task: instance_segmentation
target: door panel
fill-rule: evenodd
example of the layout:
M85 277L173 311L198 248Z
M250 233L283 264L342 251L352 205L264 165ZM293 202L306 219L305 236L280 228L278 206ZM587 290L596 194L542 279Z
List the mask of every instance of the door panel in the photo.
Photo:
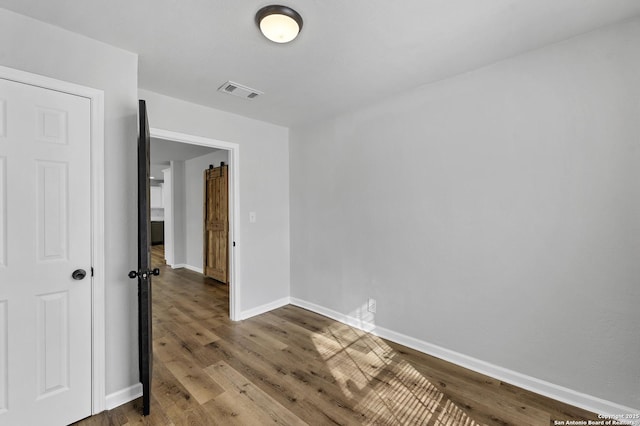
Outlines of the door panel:
M67 424L91 415L91 278L73 279L72 272L77 269L91 270L90 101L86 98L0 79L0 424Z
M139 364L140 378L143 388L143 414L147 416L150 412L151 383L153 355L152 350L152 301L151 286L152 282L151 259L150 188L149 182L150 172L150 136L145 101L139 100L139 128L138 153L138 287L138 304L139 344ZM156 270L156 275L160 272Z
M204 275L228 284L228 166L222 164L220 167L204 170L204 247L203 251L204 267Z
M37 327L36 338L37 382L38 386L37 398L42 398L57 391L69 388L68 370L70 366L68 346L69 338L68 299L69 293L65 291L51 294L42 295L37 298Z
M8 300L0 300L0 420L8 409L8 328L8 308L7 310Z
M6 234L6 179L6 158L0 154L0 268L6 266L6 245L7 241ZM3 138L2 134L0 132L0 150L2 150ZM0 111L0 121L2 116L2 111ZM0 101L0 107L2 104Z
M38 257L40 261L65 259L67 255L67 228L68 216L67 211L68 201L67 186L68 164L43 161L36 161L37 209L37 220L38 228L37 243Z

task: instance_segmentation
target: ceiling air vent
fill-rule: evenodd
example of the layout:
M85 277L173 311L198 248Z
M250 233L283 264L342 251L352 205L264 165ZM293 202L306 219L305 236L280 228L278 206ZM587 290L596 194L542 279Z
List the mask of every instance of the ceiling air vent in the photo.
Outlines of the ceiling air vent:
M248 87L231 81L226 81L217 91L246 99L252 100L265 93L258 90L254 89Z

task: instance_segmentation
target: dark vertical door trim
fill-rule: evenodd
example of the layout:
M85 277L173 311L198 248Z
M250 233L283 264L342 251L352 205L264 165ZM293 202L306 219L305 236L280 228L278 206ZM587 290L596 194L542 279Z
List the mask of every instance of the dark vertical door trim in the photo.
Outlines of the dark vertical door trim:
M151 270L150 248L151 242L150 205L150 189L149 184L150 170L150 137L145 100L139 100L139 129L138 152L138 285L138 324L139 346L139 365L140 379L143 389L143 414L148 415L150 411L152 364L153 359L152 350L151 274L147 272Z

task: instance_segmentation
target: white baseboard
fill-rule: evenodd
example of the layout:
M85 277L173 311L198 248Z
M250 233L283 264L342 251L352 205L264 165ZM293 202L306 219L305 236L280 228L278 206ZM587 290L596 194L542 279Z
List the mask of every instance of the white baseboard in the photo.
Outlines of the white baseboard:
M241 320L247 319L251 317L256 316L261 314L281 307L290 304L290 297L286 297L281 299L241 312L240 317Z
M110 394L106 396L105 410L110 410L124 404L129 402L142 396L143 392L141 383L137 384L129 387L116 392Z
M317 313L383 338L480 373L525 389L580 408L603 415L638 414L640 410L628 407L532 377L435 345L414 338L376 325L358 318L352 317L310 302L295 298L290 298L291 304Z
M170 265L172 269L177 269L184 268L198 273L203 274L203 268L200 268L186 264L172 264L174 265Z
M186 265L185 263L184 268L185 268L192 271L202 274L204 273L203 268L195 267L196 266Z

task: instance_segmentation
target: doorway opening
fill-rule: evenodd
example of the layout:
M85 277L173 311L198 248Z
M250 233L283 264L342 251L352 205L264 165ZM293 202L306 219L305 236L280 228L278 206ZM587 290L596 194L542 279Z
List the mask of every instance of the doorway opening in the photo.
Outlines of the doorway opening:
M185 148L190 144L204 149L203 156L207 152L217 151L225 159L229 169L228 178L229 246L228 250L229 266L228 282L229 288L229 316L232 321L238 321L240 317L240 280L239 271L240 259L238 247L239 225L239 145L234 143L164 130L151 127L150 134L152 140L156 139L173 143L180 143L185 144ZM201 273L202 262L199 266L178 263L176 258L175 231L167 222L167 215L172 222L176 223L174 215L179 212L167 211L165 206L164 216L166 241L164 245L166 262L179 268L183 266ZM175 179L184 175L184 166L179 164L171 165L161 170L165 188L160 192L166 196L167 179L175 189ZM188 225L202 228L203 221L196 221ZM171 198L173 195L181 197L185 194L170 194ZM202 181L203 168L200 172L200 180ZM177 200L170 204L175 205ZM202 200L202 191L200 195Z

